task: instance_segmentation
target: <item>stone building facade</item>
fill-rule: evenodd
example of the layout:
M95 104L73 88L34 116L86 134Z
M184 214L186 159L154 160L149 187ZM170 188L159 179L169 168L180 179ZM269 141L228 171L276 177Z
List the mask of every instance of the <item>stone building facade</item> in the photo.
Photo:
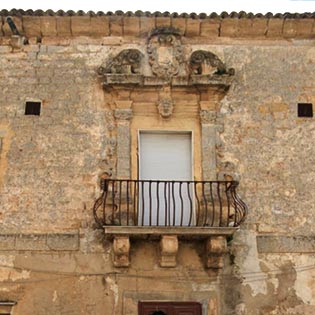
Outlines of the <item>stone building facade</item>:
M256 15L243 13L201 14L102 13L2 10L0 16L0 314L30 315L111 314L131 315L142 314L262 315L315 314L315 226L313 221L315 164L313 105L315 101L315 14ZM146 188L141 188L141 143L146 135L184 135L189 138L192 190L187 188L185 197L191 204L191 219L165 219L166 224L156 224L160 219L139 219L149 206L138 206ZM181 194L171 202L184 206ZM204 192L203 187L215 187L216 191ZM226 198L222 201L222 184Z

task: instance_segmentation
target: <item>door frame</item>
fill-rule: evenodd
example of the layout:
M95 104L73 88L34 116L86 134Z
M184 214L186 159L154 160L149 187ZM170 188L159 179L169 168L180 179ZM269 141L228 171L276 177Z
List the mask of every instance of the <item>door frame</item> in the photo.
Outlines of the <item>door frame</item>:
M177 315L173 312L176 310L171 308L180 307L189 306L193 308L197 311L197 315L202 315L203 311L203 307L202 303L194 301L138 301L138 315L147 315L144 313L146 310L146 308L156 308L156 312L161 307L165 309L166 308L170 310L171 311L166 314L169 315Z

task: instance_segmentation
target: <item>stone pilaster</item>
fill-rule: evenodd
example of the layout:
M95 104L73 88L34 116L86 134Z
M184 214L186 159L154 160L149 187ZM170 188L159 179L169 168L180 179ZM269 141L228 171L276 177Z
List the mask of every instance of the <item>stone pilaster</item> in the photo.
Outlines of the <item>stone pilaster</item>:
M130 158L131 146L130 123L132 116L132 110L128 108L122 109L114 109L114 116L117 122L117 178L130 178L131 174L131 163Z
M223 258L224 255L227 251L227 244L226 237L224 236L217 236L207 239L206 248L206 268L220 269L224 267Z
M202 109L200 112L201 132L202 158L203 180L216 180L216 144L217 138L216 117L216 110L209 110Z
M128 267L130 264L129 254L130 250L130 245L129 236L115 236L113 242L114 266L117 267Z
M177 236L171 235L164 235L161 237L160 246L160 266L163 267L176 267L177 262L176 255L177 257L178 247L178 240Z

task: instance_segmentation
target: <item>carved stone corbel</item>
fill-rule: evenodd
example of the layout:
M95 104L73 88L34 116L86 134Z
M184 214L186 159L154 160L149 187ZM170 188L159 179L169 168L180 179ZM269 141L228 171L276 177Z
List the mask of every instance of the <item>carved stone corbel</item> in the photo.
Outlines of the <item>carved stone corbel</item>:
M9 42L10 46L14 49L20 49L25 45L26 41L27 41L25 37L20 35L12 35Z
M224 236L217 236L207 239L206 246L206 268L221 269L224 265L223 261L224 255L227 251L227 244L226 237Z
M28 43L28 39L21 35L12 17L8 16L6 19L6 21L8 24L10 28L12 33L11 38L9 42L10 46L14 49L21 49L24 45Z
M161 237L160 246L160 266L163 267L176 267L177 262L177 258L176 258L178 250L178 240L177 236L173 235L164 235Z
M113 240L114 266L117 267L128 267L130 264L129 255L130 249L130 245L129 236L115 236Z

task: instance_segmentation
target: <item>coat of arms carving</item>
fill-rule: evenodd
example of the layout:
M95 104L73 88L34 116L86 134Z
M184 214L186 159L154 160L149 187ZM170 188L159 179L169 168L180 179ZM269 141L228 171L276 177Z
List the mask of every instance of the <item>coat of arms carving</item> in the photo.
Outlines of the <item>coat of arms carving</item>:
M158 29L153 30L148 40L147 50L152 71L156 76L161 77L168 78L177 75L179 71L181 63L184 62L183 54L182 49L181 37L176 29L169 27L156 28Z

